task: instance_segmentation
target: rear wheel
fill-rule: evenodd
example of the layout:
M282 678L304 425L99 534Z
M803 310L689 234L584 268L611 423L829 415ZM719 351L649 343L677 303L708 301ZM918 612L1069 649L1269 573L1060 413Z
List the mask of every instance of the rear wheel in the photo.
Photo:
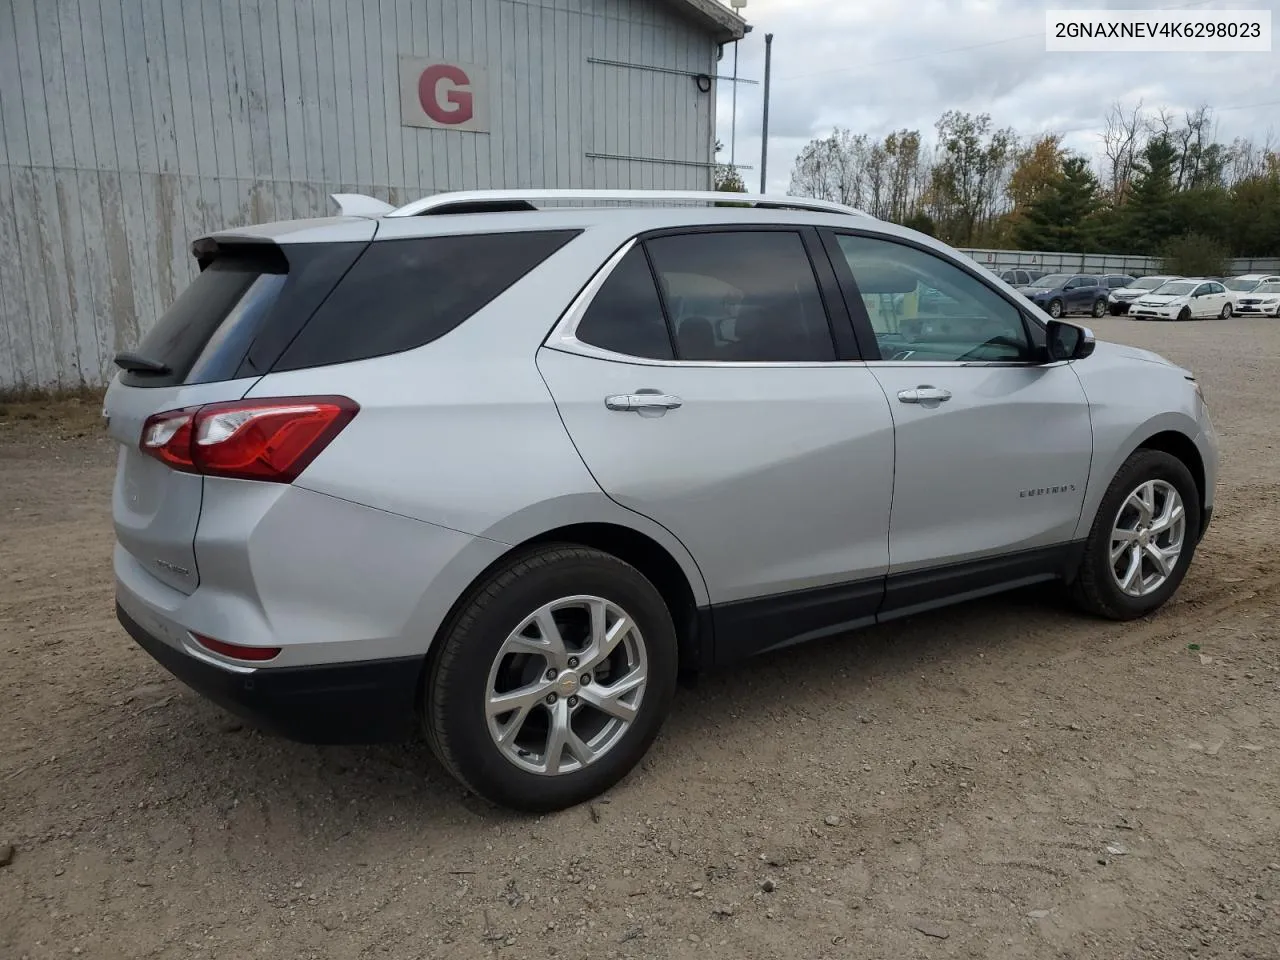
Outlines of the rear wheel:
M1180 585L1194 554L1201 521L1198 489L1186 464L1164 451L1141 449L1129 457L1117 473L1101 502L1087 541L1085 555L1071 591L1078 605L1087 611L1115 620L1129 620L1144 616L1164 604Z
M1052 299L1048 305L1048 314L1055 319L1060 318L1063 314L1063 305L1061 301L1057 299Z
M1093 305L1092 312L1092 316L1095 318L1102 318L1107 308L1107 302L1103 299L1097 299Z
M482 582L437 642L441 645L424 690L424 722L429 740L440 761L466 786L495 804L528 811L550 811L585 801L611 787L636 765L657 735L675 692L678 645L671 617L660 593L639 571L608 553L572 545L551 545L515 557Z

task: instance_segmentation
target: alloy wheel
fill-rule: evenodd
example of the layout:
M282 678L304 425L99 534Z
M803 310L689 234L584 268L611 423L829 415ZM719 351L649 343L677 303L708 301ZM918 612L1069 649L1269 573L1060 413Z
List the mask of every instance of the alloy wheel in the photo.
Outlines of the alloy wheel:
M491 738L506 759L525 771L548 776L573 773L597 761L623 738L635 720L648 681L648 657L644 639L634 619L617 604L597 596L582 595L559 598L528 615L506 638L491 665L484 713Z
M1163 586L1174 572L1181 557L1186 534L1186 512L1180 494L1169 482L1153 479L1142 483L1125 498L1117 514L1110 539L1110 569L1116 584L1125 595L1137 598L1148 596Z

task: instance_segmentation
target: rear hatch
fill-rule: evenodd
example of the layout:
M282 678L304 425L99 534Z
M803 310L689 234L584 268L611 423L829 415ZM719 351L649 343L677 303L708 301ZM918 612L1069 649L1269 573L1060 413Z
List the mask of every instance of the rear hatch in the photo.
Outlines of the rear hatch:
M194 544L205 484L201 475L175 470L142 448L149 420L158 414L241 398L274 363L368 243L375 226L367 220L341 232L346 236L368 234L359 239L324 242L276 243L269 225L246 235L217 235L192 245L201 272L133 350L121 352L115 362L121 369L109 386L103 406L110 434L121 446L113 495L113 518L118 544L143 568L162 582L189 595L200 584Z

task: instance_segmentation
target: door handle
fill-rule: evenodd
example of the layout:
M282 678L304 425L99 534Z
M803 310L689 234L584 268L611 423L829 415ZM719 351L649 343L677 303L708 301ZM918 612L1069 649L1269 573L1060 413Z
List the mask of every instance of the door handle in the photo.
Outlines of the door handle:
M654 392L638 392L633 394L606 396L605 401L606 408L613 411L631 411L638 412L651 411L655 412L681 408L682 404L681 398L671 395L662 394Z
M939 388L928 385L922 385L914 389L906 389L899 391L897 395L901 403L931 404L949 400L953 394L944 388Z

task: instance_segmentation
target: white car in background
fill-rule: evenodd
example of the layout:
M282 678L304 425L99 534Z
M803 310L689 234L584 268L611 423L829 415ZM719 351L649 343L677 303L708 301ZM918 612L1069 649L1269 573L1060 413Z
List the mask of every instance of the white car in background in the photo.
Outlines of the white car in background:
M1230 296L1223 283L1199 278L1188 278L1168 282L1134 301L1129 314L1136 319L1190 320L1220 317L1226 319L1232 315L1234 307Z
M1280 279L1274 279L1261 283L1250 292L1239 297L1236 301L1234 309L1237 314L1243 316L1258 315L1274 317L1280 315Z
M1234 309L1238 304L1241 298L1254 292L1258 286L1264 283L1280 282L1280 276L1263 274L1248 274L1224 280L1224 283Z
M1158 275L1139 278L1126 286L1112 290L1108 297L1108 306L1111 316L1119 316L1128 312L1134 301L1143 295L1154 291L1166 283L1184 278L1171 275Z

